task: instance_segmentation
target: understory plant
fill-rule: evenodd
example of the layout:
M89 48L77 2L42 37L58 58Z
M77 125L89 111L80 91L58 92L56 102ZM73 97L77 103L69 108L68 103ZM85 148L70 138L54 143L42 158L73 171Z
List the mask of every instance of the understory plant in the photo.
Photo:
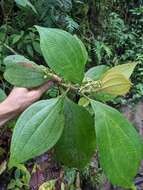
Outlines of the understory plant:
M110 68L105 65L96 66L84 73L86 63L88 59L88 55L85 46L78 37L59 29L36 26L40 36L40 45L47 67L43 65L39 65L31 61L20 55L11 55L5 58L4 63L6 67L4 77L9 83L18 87L32 88L41 85L50 80L58 87L57 97L36 102L23 112L19 118L14 129L11 144L9 166L11 168L25 162L30 159L40 155L52 148L55 150L55 156L62 164L79 169L85 167L90 161L96 150L98 150L100 163L106 175L113 185L120 186L124 188L136 189L133 183L133 178L137 173L142 157L142 143L139 135L131 123L117 110L104 103L121 95L125 95L129 90L132 84L129 79L137 63L128 63Z

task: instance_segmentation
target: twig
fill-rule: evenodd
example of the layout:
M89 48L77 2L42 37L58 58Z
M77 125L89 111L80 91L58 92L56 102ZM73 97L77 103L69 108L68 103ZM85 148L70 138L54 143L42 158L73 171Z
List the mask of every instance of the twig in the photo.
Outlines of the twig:
M4 4L4 0L0 0L2 1L0 2L2 13L4 19L5 17Z
M3 43L4 48L5 47L13 53L16 54L18 54L14 49L7 45L8 44Z
M58 84L63 87L68 88L73 91L78 91L79 89L79 88L75 86L70 84L60 83Z
M51 72L50 71L49 69L45 68L43 68L43 70L45 73L47 77L48 78L53 81L57 83L58 83L58 85L63 87L67 89L69 89L73 91L77 91L75 92L79 91L80 88L76 85L70 84L71 83L68 84L64 83L63 79L61 78L57 75Z

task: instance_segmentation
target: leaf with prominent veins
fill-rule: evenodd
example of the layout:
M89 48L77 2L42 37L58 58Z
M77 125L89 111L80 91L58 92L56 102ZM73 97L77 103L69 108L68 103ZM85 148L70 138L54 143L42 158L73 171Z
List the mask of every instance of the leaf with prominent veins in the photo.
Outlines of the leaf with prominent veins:
M135 68L137 64L136 62L132 62L128 63L115 66L108 70L105 74L105 75L110 73L110 75L115 74L120 74L124 75L125 78L129 79Z
M107 72L101 80L101 88L99 88L99 92L109 93L109 94L117 96L120 95L125 95L130 89L131 87L131 83L127 78L126 79L124 75L117 73L114 74L110 73Z
M104 171L109 179L112 183L112 184L127 188L131 188L133 183L133 179L135 176L139 168L140 163L142 158L142 145L141 140L137 132L129 121L119 112L113 108L102 103L92 100L91 99L91 104L94 112L95 114L95 128L97 141L97 145L99 149L99 156L101 165Z
M9 55L11 56L7 56L4 60L4 63L6 67L4 75L4 77L7 81L13 85L18 87L22 87L31 88L39 86L46 82L49 78L45 73L43 68L45 68L44 66L40 65L38 65L32 61L29 60L23 56L19 55Z
M47 100L42 100L34 104L27 109L20 117L17 122L13 133L10 152L10 167L15 166L20 163L22 163L43 153L53 147L60 137L62 133L64 125L63 103L63 97L58 97L58 98Z
M40 35L40 44L43 55L47 63L51 68L57 74L64 78L64 79L74 83L81 83L84 76L84 70L88 55L84 45L76 36L74 36L67 32L59 29L51 28L47 28L36 26L37 29Z

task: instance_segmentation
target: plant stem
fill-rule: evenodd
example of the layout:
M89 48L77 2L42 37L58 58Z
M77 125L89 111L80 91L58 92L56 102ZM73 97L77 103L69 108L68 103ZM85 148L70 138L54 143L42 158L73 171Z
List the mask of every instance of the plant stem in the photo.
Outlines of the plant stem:
M64 83L59 83L59 85L65 88L68 88L73 91L78 91L79 89L79 88L73 85Z
M81 86L74 85L70 83L66 84L68 83L64 83L63 79L61 78L57 75L49 71L49 69L45 68L44 67L44 71L47 77L48 78L52 80L54 82L58 83L58 85L63 87L67 89L69 89L73 91L77 91L75 92L79 91L80 87Z
M18 54L16 51L6 44L4 42L3 46L10 50L12 53L17 54Z

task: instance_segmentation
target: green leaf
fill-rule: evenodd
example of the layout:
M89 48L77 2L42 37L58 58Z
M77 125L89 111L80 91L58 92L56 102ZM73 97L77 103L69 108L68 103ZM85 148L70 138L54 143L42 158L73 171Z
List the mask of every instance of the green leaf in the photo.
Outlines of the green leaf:
M31 2L29 1L27 1L27 6L29 6L37 15L38 13L37 11Z
M33 47L36 52L37 53L41 55L42 55L39 42L35 41L32 42Z
M31 88L39 86L46 82L48 79L44 72L38 65L34 64L27 63L21 62L17 63L16 63L11 66L9 66L6 70L4 74L4 78L10 83L18 87L22 87Z
M116 96L110 94L105 92L98 92L94 94L93 95L94 98L93 99L95 98L96 100L104 102L110 101L116 98ZM92 94L91 93L91 95L92 95Z
M14 1L18 4L16 5L19 5L23 7L30 7L37 15L37 12L35 8L31 3L29 0L16 0Z
M104 65L98 65L100 66L96 66L89 69L85 74L84 82L85 81L89 79L90 81L90 79L95 80L99 80L102 76L109 68L108 66Z
M137 64L136 62L131 62L129 63L115 66L107 71L105 74L115 74L118 73L116 74L121 74L125 76L125 78L129 79L135 68Z
M22 87L31 88L39 86L46 82L48 80L46 76L45 75L44 71L39 68L34 66L34 65L26 63L18 63L6 69L5 74L4 72L4 77L7 81L13 85L17 86L18 87Z
M68 80L74 83L81 83L82 80L84 76L84 70L87 59L87 52L84 45L83 44L78 38L65 31L58 29L47 28L36 26L37 29L40 35L40 44L43 55L47 63L57 74L61 76L66 80Z
M142 157L142 145L141 140L137 132L129 121L119 112L115 109L108 106L99 102L91 100L91 104L93 109L95 113L95 127L96 133L97 143L99 150L99 156L101 165L106 174L109 179L114 185L118 185L125 188L131 188L133 184L133 179L134 177L137 173Z
M123 75L119 73L111 73L107 71L103 78L102 79L100 83L101 87L99 88L99 92L101 92L113 95L114 96L123 95L125 94L130 90L131 86L131 82Z
M7 96L4 91L0 88L0 102L1 102L6 99Z
M81 97L78 102L78 105L85 107L86 107L90 104L90 100L84 97Z
M31 177L30 173L26 167L22 164L18 164L20 165L17 165L17 167L21 172L22 170L22 172L24 176L23 180L25 184L29 185L29 184Z
M82 168L83 167L90 161L95 151L96 145L95 139L94 122L92 117L86 109L76 104L68 99L66 99L65 104L65 127L62 135L55 147L56 157L59 160L66 165L70 167Z
M21 62L33 64L36 64L23 56L21 55L16 54L18 55L11 55L6 57L3 62L4 62L4 63L6 67L6 68L10 67L15 64Z
M34 56L34 52L32 46L29 44L26 46L27 52L29 55L29 56L33 57Z
M26 7L25 6L27 5L27 1L29 0L15 0L15 1L18 5Z
M44 182L41 186L40 184L39 190L52 190L56 188L56 180L54 179L55 180L51 180Z
M5 171L7 167L7 163L8 162L4 161L0 164L0 175L3 174L4 170Z
M10 161L9 166L11 167L16 166L20 163L22 163L30 159L40 155L48 150L53 147L60 137L62 133L64 125L63 103L63 97L58 97L58 98L47 100L43 100L36 103L29 107L20 117L17 122L13 133L10 152Z
M23 36L20 34L14 34L10 37L12 37L12 45L16 44L21 38Z

